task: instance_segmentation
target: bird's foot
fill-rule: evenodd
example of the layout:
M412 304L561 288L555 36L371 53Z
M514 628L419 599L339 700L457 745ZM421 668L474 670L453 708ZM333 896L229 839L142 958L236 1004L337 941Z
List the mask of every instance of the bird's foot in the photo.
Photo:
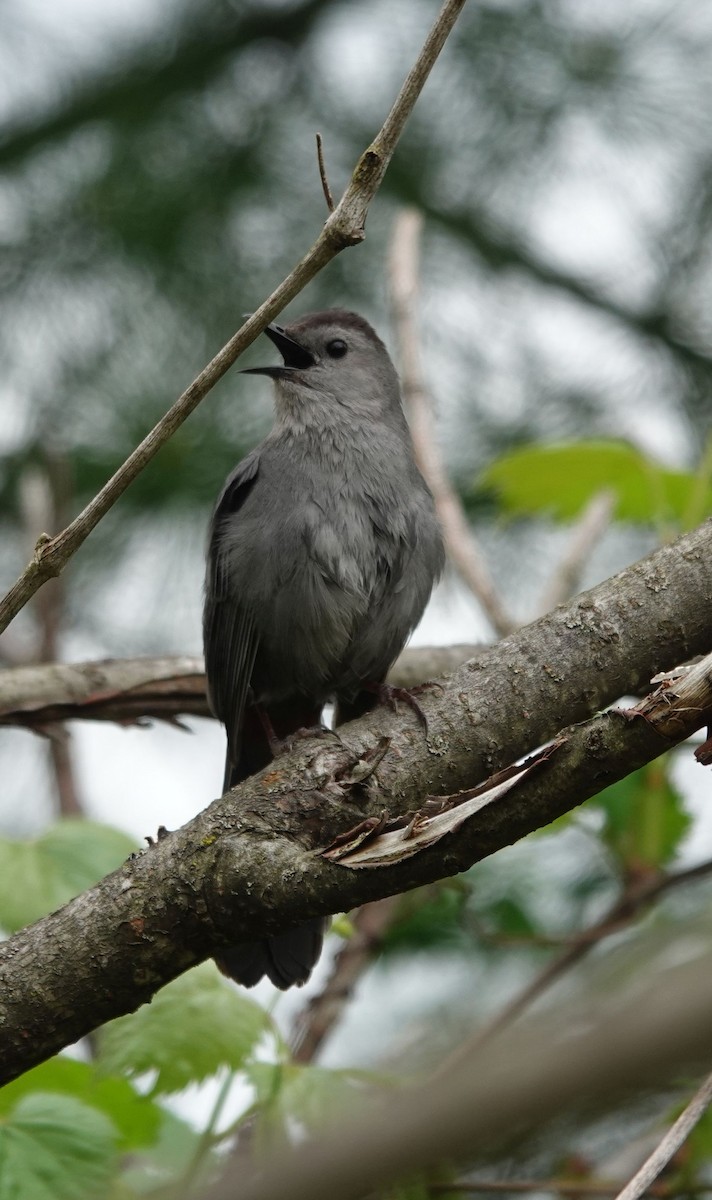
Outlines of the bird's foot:
M147 843L149 848L154 845L156 845L167 837L171 832L163 825L158 827L155 839L150 835L145 835L145 840Z
M341 745L341 739L335 731L321 724L300 728L284 737L280 738L277 734L267 711L257 704L256 709L272 754L275 758L291 750L299 741L311 738L326 737L334 737Z
M324 725L320 724L314 726L301 728L284 738L276 740L276 753L273 747L273 753L278 754L284 753L292 749L299 741L312 738L333 738L342 746L342 740L336 731Z
M428 723L426 715L416 697L419 694L434 687L441 687L441 685L433 681L427 681L408 689L384 683L368 685L366 690L371 690L377 695L379 703L388 704L393 711L397 711L397 702L400 701L407 704L416 715L423 728L426 735L428 734Z

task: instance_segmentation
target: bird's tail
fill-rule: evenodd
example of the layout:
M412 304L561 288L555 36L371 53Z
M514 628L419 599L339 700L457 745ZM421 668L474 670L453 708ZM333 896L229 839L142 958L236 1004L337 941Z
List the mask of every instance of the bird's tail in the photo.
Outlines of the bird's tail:
M305 983L320 956L328 920L315 918L303 925L273 937L237 944L222 951L214 958L220 970L230 978L246 987L252 987L266 975L275 986L283 990ZM249 705L245 711L238 761L232 762L228 753L223 791L228 790L269 764L273 757L265 727L254 705ZM302 728L308 728L318 723L322 712L305 703L291 702L270 707L268 716L277 737L282 739Z

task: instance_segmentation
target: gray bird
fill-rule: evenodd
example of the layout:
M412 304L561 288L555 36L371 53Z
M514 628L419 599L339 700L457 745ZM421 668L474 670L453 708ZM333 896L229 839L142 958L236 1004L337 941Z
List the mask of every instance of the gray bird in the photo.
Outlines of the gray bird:
M445 559L431 495L416 465L401 400L398 377L384 345L369 324L354 312L335 309L310 314L284 328L272 324L265 331L282 355L284 365L254 368L244 373L268 375L275 381L276 418L270 434L231 473L216 504L209 535L204 622L205 661L211 707L228 732L225 791L270 763L277 741L319 722L325 702L336 701L338 723L362 714L377 703L380 685L421 616ZM228 976L249 987L266 974L279 989L305 983L321 951L325 922L318 918L280 935L228 948L216 961Z

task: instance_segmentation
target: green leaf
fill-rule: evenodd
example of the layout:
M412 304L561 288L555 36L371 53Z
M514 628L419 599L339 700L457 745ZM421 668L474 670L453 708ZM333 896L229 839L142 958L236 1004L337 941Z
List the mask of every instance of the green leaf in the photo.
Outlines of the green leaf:
M470 890L459 880L454 881L446 880L407 893L400 898L395 919L385 932L383 939L383 949L385 953L406 951L410 952L434 948L448 948L469 944L470 940L463 932L463 914Z
M351 939L354 935L355 931L355 927L351 919L345 914L336 914L332 919L330 928L330 932L335 934L347 940Z
M508 937L534 937L541 932L539 925L533 920L525 905L518 897L512 895L500 897L481 911L481 915L486 916L488 928L490 932Z
M259 1006L227 983L210 962L188 972L162 989L152 1001L133 1014L109 1023L99 1033L99 1065L102 1072L113 1074L125 1073L135 1076L151 1071L158 1072L153 1092L174 1092L214 1074L223 1066L239 1069L265 1032L271 1029L269 1018Z
M668 776L666 759L658 759L605 790L588 802L589 806L600 809L605 817L601 838L626 873L653 870L667 866L675 856L692 820L681 797L672 785Z
M411 1178L387 1189L381 1193L381 1200L431 1200L433 1192L430 1186L430 1182L423 1174ZM458 1200L458 1196L453 1192L452 1200ZM448 1190L447 1199L451 1200L451 1193Z
M0 1119L12 1109L23 1096L39 1092L69 1095L105 1113L115 1126L120 1139L119 1149L124 1150L152 1144L157 1135L163 1113L153 1100L138 1093L125 1078L100 1078L91 1065L62 1056L58 1056L35 1068L0 1089Z
M706 482L700 495L700 480L692 473L669 470L628 443L621 441L595 441L548 446L530 445L504 455L491 464L481 477L480 484L495 492L504 509L511 515L528 515L545 513L558 520L574 519L594 494L608 489L615 497L615 516L622 520L645 523L667 521L682 524L693 500L700 518L712 510L712 490Z
M36 1092L22 1097L0 1124L0 1200L95 1200L106 1191L116 1166L116 1130L105 1114L69 1096Z
M246 1073L255 1090L255 1104L260 1114L262 1135L269 1147L273 1147L275 1137L284 1141L295 1126L318 1133L330 1121L341 1118L363 1098L367 1087L373 1088L377 1084L383 1086L383 1077L371 1072L306 1066L289 1063L270 1064L253 1062L247 1065Z
M157 1140L148 1150L132 1154L129 1162L122 1174L122 1182L132 1196L144 1194L154 1195L157 1188L169 1188L183 1178L197 1151L202 1136L186 1122L171 1112L163 1110ZM206 1153L206 1160L211 1156Z
M0 926L12 933L59 907L119 866L135 848L135 843L125 834L111 827L87 820L74 818L59 821L37 838L29 840L0 839Z

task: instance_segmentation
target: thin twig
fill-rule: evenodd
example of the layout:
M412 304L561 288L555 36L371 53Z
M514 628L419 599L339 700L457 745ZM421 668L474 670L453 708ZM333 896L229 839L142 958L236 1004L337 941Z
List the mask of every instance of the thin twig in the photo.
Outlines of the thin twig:
M313 997L297 1019L293 1041L293 1061L303 1064L312 1062L324 1042L340 1019L346 1005L352 997L356 984L373 960L382 943L384 934L392 922L399 896L391 896L363 905L354 918L354 933L336 957L329 977L320 993Z
M709 1074L691 1100L646 1161L619 1194L616 1200L638 1200L642 1196L680 1148L712 1102L712 1074Z
M434 1195L444 1195L461 1192L491 1194L508 1194L551 1193L568 1197L617 1197L620 1189L620 1183L593 1179L550 1179L546 1180L528 1179L502 1179L498 1180L458 1180L447 1183L431 1183L427 1190ZM663 1183L649 1185L644 1194L665 1200L673 1200L677 1196L702 1195L712 1192L712 1183L684 1184L676 1186Z
M330 214L319 237L303 258L210 362L73 522L56 537L40 536L32 559L0 603L0 633L48 578L57 575L122 494L240 355L289 301L293 299L316 274L344 248L361 242L365 236L364 227L368 209L379 187L407 120L434 64L466 0L446 0L380 131L356 164L351 180L334 212Z
M635 916L663 893L712 873L712 859L672 874L642 880L630 885L604 916L590 928L583 930L566 949L552 960L531 980L529 984L495 1015L493 1019L458 1046L445 1060L435 1073L439 1076L445 1074L457 1063L481 1047L513 1022L563 974L577 963L598 943L631 923Z
M324 157L323 141L321 133L317 131L316 136L317 154L320 178L324 195L328 210L331 214L334 210L334 203L332 194L329 186Z
M609 528L616 498L610 491L604 490L594 495L586 506L574 528L568 545L562 557L556 566L540 601L539 610L543 614L576 594L580 590L581 577L593 549Z
M420 214L413 210L404 210L396 219L391 246L389 274L392 306L400 351L402 383L418 465L432 492L449 556L467 586L480 604L497 633L504 636L516 627L497 594L482 551L469 526L462 505L447 476L435 435L431 401L424 382L415 314L419 272L419 244L422 221Z

